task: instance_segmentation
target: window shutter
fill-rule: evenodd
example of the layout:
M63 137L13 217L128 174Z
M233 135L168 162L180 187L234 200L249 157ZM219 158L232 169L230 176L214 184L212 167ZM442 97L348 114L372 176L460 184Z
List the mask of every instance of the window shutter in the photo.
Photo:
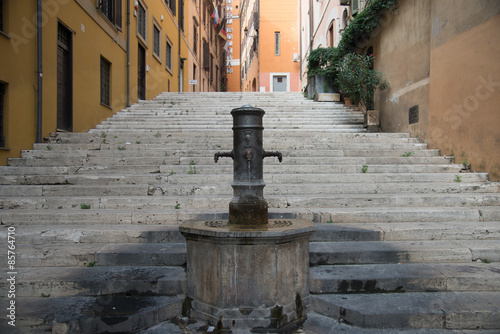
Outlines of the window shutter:
M210 57L209 48L209 43L205 41L203 43L203 65L205 70L209 70L210 66L210 60L209 55Z
M351 3L351 15L354 16L359 12L359 0L352 0Z

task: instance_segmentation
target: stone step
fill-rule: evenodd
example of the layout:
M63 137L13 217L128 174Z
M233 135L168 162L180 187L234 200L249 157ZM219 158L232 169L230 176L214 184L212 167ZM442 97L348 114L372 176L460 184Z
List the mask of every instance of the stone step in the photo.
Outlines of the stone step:
M428 222L384 223L351 223L347 224L327 223L316 223L316 232L311 236L311 241L316 242L378 241L415 241L454 240L500 240L500 223L496 221L479 222L461 221L452 221L437 223ZM40 222L40 224L24 225L18 225L16 234L22 242L34 245L39 245L55 243L183 243L184 239L178 230L179 226L175 224L158 224L154 225L132 224L125 226L111 222L105 223L88 224L81 226L69 224L65 225ZM0 232L0 239L6 239L6 229Z
M157 132L147 131L143 131L143 133L137 133L131 138L130 133L126 132L112 131L99 131L92 129L85 133L52 133L49 139L55 143L72 143L97 141L102 142L105 138L107 142L116 139L123 141L130 141L130 139L141 139L145 138L150 139L159 139L163 138L163 142L170 137L171 140L188 138L191 140L197 140L205 138L210 138L214 140L226 141L232 139L232 133L231 129L223 129L216 131L203 131L192 133L181 132L177 131L169 133L161 132L157 136ZM368 139L372 142L396 142L417 143L421 142L416 138L411 138L408 133L372 133L366 132L361 134L354 134L350 133L342 134L329 134L328 142L340 142L344 141L355 142L364 142ZM309 132L305 131L293 131L293 137L304 137L318 139L324 139L324 132L318 130ZM287 135L291 137L289 132L270 129L266 129L266 140ZM45 149L47 144L33 144Z
M16 327L14 328L5 321L0 322L0 332L7 333L129 333L147 329L181 314L183 298L176 296L129 296L73 297L66 296L58 298L48 298L20 297L16 298L16 305L21 305L16 310ZM0 303L2 309L7 309L8 298L1 298Z
M475 291L491 291L500 292L500 263L495 263L404 263L398 264L348 265L334 265L310 267L311 293L317 294L377 293L426 292Z
M319 182L313 183L280 183L279 176L277 184L267 183L264 192L265 196L279 196L284 200L289 196L296 196L300 193L304 196L315 196L349 194L407 194L412 193L419 194L434 193L438 194L459 193L493 193L498 192L498 185L485 182L481 183L477 182L472 183L460 182L405 182L355 183L343 182L324 184ZM32 196L75 196L79 197L86 196L196 196L227 196L234 193L229 183L209 183L201 185L198 183L158 184L153 185L147 184L123 184L103 186L99 184L79 185L64 184L60 185L5 185L0 188L0 197L11 196L15 197ZM223 176L217 180L224 180ZM328 202L323 205L328 206Z
M500 262L500 243L496 240L439 240L421 241L374 241L352 242L310 242L310 266L338 265L404 263L469 263L479 260L491 262ZM186 258L186 243L119 243L115 244L103 243L64 243L35 245L16 243L17 248L24 250L16 258L16 268L29 267L68 267L103 266L181 266L185 264Z
M350 326L344 322L340 322L336 319L324 316L317 313L312 309L307 313L307 318L294 333L323 334L335 334L339 333L348 334L391 334L395 333L402 334L498 334L498 330L470 330L430 329L422 329L400 328L396 330L388 329L382 329L362 328ZM202 321L186 324L181 327L175 321L168 321L146 330L139 333L144 334L165 334L163 333L176 334L196 333L199 328L205 325Z
M310 263L312 266L333 265L375 264L398 263L444 263L449 262L454 263L470 263L479 259L486 259L490 262L496 262L500 261L500 243L496 240L433 240L431 241L377 241L351 242L312 242L310 245Z
M270 212L270 219L303 219L319 223L333 222L338 223L355 223L378 222L382 223L401 222L414 222L481 221L491 221L500 220L500 207L496 206L480 207L386 207L364 208L317 208L313 209L296 207L292 210L285 208L273 208ZM52 209L36 210L3 210L1 218L4 225L25 224L69 224L79 224L83 223L92 224L102 223L121 224L134 224L138 223L159 224L176 224L185 220L216 220L228 215L226 210L217 209L209 210L204 209L182 208L178 206L171 209L127 210L123 209L119 210L101 209L63 210Z
M319 313L352 325L357 327L370 328L430 328L461 329L500 329L500 312L498 308L498 300L500 300L500 292L415 292L413 293L369 294L317 295L312 298L313 309Z
M186 274L184 268L177 266L143 266L139 267L125 266L92 266L90 267L44 267L24 268L19 271L16 278L19 282L16 287L16 297L41 297L45 296L51 298L77 296L130 295L130 294L146 296L174 296L186 294ZM7 281L3 279L0 283L0 289L6 288Z
M382 143L372 142L364 143L331 142L300 139L285 140L275 141L265 140L265 148L274 150L289 151L298 151L312 149L316 150L353 151L397 151L399 156L408 152L414 152L416 156L418 151L427 149L427 144L419 143L392 143L388 142ZM191 141L182 140L171 142L164 140L151 141L151 144L135 144L137 148L146 150L153 148L162 149L166 152L180 150L186 150L196 148L197 152L207 151L230 150L233 144L227 139L223 142L206 138L198 143ZM136 141L132 140L129 145L126 142L114 144L92 143L52 144L34 144L34 150L51 151L84 151L88 150L92 151L107 150L119 151L118 147L132 148ZM128 152L122 151L123 155Z
M24 250L17 255L16 262L16 268L29 267L77 267L100 266L183 266L186 262L186 243L119 243L115 244L101 243L62 243L45 245L39 245L21 244L19 240L15 247Z
M266 199L270 208L295 208L300 207L304 208L325 207L335 208L380 207L475 207L500 206L500 195L495 193L420 194L383 194L349 194L337 195L333 194L315 195L291 195L283 196L266 194ZM34 196L27 194L19 197L7 196L0 196L0 208L5 210L16 209L70 209L79 210L83 207L89 206L94 209L169 209L178 205L182 208L194 207L209 210L215 208L219 209L226 208L232 197L230 194L214 196L145 196L77 196ZM157 189L153 189L150 195L155 195Z

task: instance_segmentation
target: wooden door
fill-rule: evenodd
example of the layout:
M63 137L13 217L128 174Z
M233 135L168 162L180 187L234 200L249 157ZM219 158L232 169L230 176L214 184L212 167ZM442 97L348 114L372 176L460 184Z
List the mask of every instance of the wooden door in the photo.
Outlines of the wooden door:
M146 98L146 60L145 49L139 43L138 48L138 99L145 100Z
M58 39L57 62L57 128L62 130L71 131L73 126L72 121L72 54L71 31L59 22L58 29Z

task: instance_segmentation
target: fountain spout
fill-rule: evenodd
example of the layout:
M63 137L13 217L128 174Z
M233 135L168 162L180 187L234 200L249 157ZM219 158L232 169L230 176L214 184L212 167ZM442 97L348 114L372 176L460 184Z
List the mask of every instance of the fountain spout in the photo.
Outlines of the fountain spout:
M217 163L220 157L230 157L234 159L232 150L229 152L219 152L215 153L214 158L215 163Z
M264 151L264 153L263 157L277 157L280 163L281 161L282 163L282 153L277 151L272 151L268 152Z

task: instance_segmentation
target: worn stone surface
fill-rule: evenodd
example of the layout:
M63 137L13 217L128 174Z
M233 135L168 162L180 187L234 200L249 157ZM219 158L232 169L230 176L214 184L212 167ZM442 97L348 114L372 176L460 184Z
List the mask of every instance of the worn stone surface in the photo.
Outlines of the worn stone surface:
M225 328L246 329L261 327L277 328L305 316L310 304L309 289L309 238L313 231L313 224L306 221L292 221L281 227L255 226L250 227L233 225L207 226L206 222L187 222L179 227L187 241L187 296L193 299L193 313L197 318L206 320L215 325L220 320Z

